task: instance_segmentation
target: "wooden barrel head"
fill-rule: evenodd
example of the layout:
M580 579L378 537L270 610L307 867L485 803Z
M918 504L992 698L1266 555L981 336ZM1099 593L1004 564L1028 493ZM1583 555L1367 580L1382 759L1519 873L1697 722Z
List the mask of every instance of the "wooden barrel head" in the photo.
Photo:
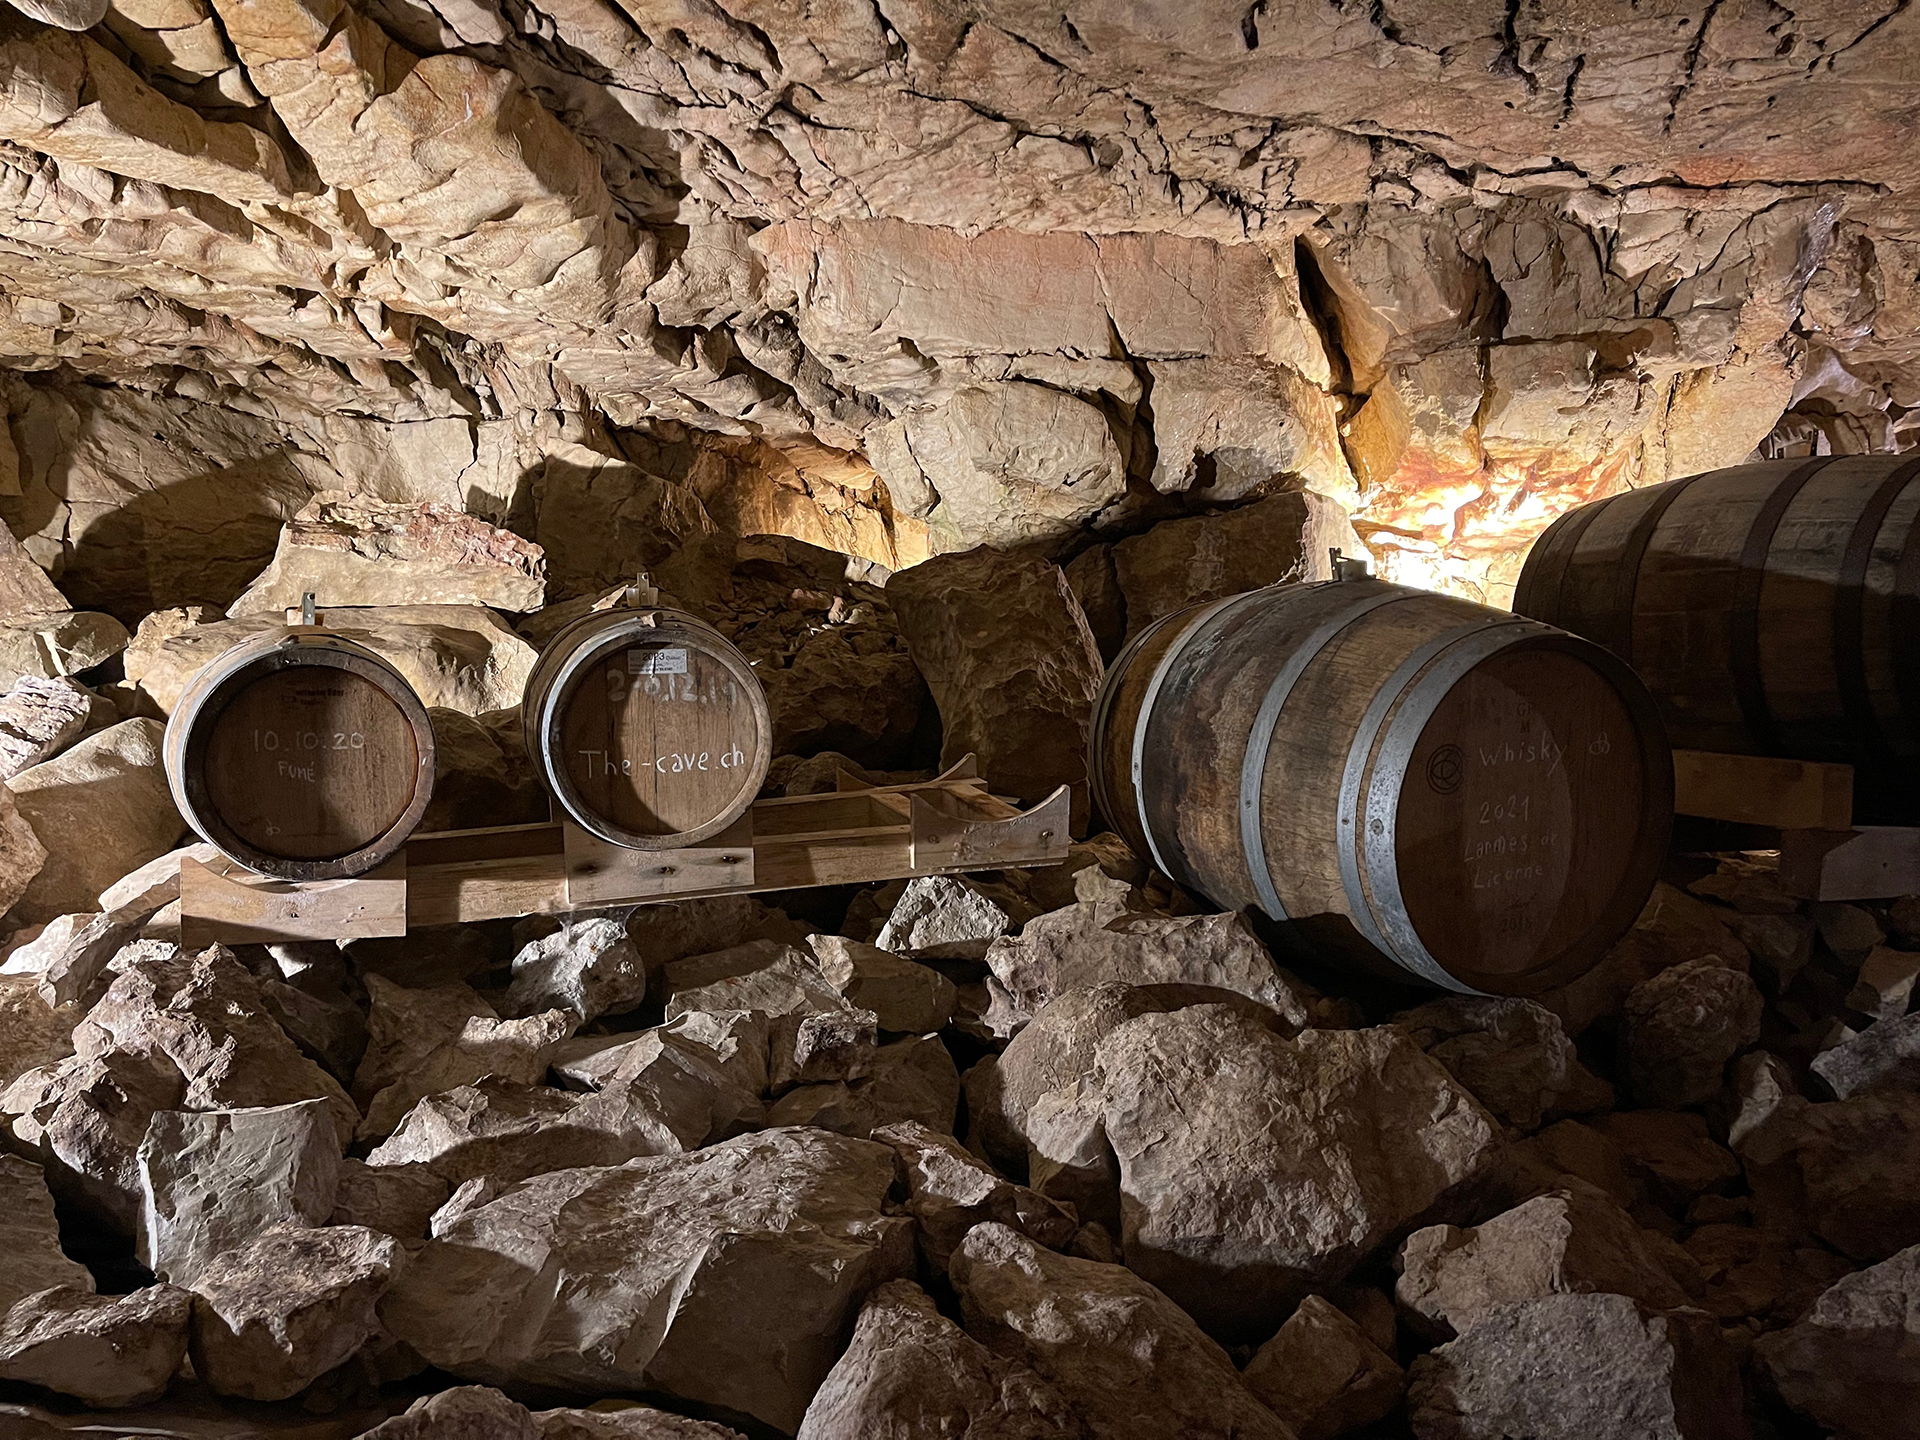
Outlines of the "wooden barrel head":
M1484 659L1456 681L1431 715L1415 744L1399 797L1394 839L1399 888L1409 921L1431 955L1466 984L1507 994L1538 989L1528 980L1564 960L1584 939L1614 926L1624 894L1636 910L1643 891L1634 885L1649 862L1646 836L1665 824L1643 752L1642 730L1615 684L1583 656L1566 648L1517 646Z
M720 654L675 637L659 641L625 640L578 670L560 700L558 723L559 762L572 794L564 797L615 829L634 836L663 837L701 831L729 812L752 802L762 781L769 738L764 729L764 702L750 673Z
M419 755L413 727L399 705L372 681L347 669L294 665L243 682L214 723L206 743L202 773L208 803L236 838L263 853L295 860L327 860L354 853L378 841L399 823L415 797Z

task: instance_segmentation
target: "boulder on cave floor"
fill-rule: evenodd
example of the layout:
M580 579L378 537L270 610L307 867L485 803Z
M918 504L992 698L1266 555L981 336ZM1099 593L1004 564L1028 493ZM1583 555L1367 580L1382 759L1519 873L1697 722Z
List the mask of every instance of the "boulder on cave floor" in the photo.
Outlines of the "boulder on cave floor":
M714 1423L692 1419L638 1404L589 1409L565 1408L534 1412L498 1390L483 1386L459 1386L421 1397L402 1415L393 1417L365 1432L357 1440L742 1440L737 1431Z
M1920 1246L1916 1244L1862 1271L1841 1277L1789 1328L1761 1337L1754 1350L1781 1398L1840 1440L1916 1440L1920 1435Z
M88 726L95 698L83 684L64 676L49 679L22 675L0 699L0 780L9 780L26 769L54 757L80 738Z
M874 942L883 951L922 960L981 960L992 942L1031 919L1035 912L1006 886L987 885L967 876L924 876L907 881Z
M992 1005L986 1021L998 1037L1009 1038L1052 998L1066 991L1104 983L1205 985L1242 994L1268 1007L1297 1029L1328 1021L1319 995L1276 963L1239 913L1173 917L1128 912L1109 901L1084 902L1030 920L1017 935L997 939L986 951Z
M934 1270L945 1271L950 1255L974 1225L990 1221L1005 1225L1054 1250L1065 1249L1079 1226L1074 1210L1005 1179L964 1149L955 1139L911 1120L875 1129L871 1138L891 1145L899 1156L905 1176L908 1212L915 1218L922 1253Z
M938 1132L952 1133L961 1092L960 1077L950 1052L938 1035L907 1038L876 1048L867 1059L865 1073L854 1080L798 1085L775 1102L766 1113L768 1125L808 1125L864 1139L876 1128L904 1121L916 1122Z
M897 1169L893 1151L885 1145L810 1130L774 1128L683 1155L641 1159L613 1169L571 1169L534 1177L459 1215L406 1267L380 1309L385 1326L434 1365L482 1383L551 1387L583 1396L646 1392L668 1395L792 1433L838 1354L839 1341L869 1291L912 1268L912 1221L882 1212Z
M813 935L807 942L820 968L850 1006L874 1012L880 1030L906 1034L927 1034L941 1029L953 1013L956 998L953 982L933 967L900 958L882 948L839 936Z
M118 1296L96 1295L88 1288L65 1286L45 1290L16 1301L0 1320L0 1379L38 1385L97 1407L122 1407L144 1404L163 1396L187 1353L191 1295L186 1291L163 1283Z
M57 1287L68 1287L91 1293L95 1282L85 1267L67 1256L61 1246L54 1202L41 1168L18 1156L0 1153L0 1313L22 1296Z
M1505 1123L1523 1131L1537 1130L1552 1111L1605 1109L1611 1102L1612 1088L1582 1065L1557 1016L1531 1001L1517 997L1450 996L1395 1015L1391 1019Z
M1097 1067L1103 1127L1119 1164L1126 1263L1189 1310L1210 1333L1248 1341L1269 1336L1308 1290L1337 1282L1377 1248L1414 1226L1464 1214L1501 1148L1499 1124L1464 1088L1397 1029L1309 1030L1289 1041L1225 1006L1200 1006L1128 1020L1098 1044Z
M1627 1085L1640 1104L1653 1108L1680 1109L1704 1103L1721 1089L1729 1060L1759 1039L1764 999L1748 975L1711 960L1693 960L1669 968L1635 986L1624 1001L1623 1047Z
M850 1343L816 1393L799 1428L796 1440L906 1440L910 1437L948 1436L1000 1440L1087 1440L1088 1433L1065 1396L1019 1362L989 1350L940 1313L926 1293L909 1280L895 1280L877 1288L862 1308Z
M1600 1292L1626 1295L1655 1311L1689 1305L1690 1292L1675 1275L1692 1267L1669 1239L1641 1229L1625 1211L1597 1191L1577 1185L1557 1193L1536 1197L1473 1228L1430 1226L1409 1236L1396 1254L1396 1300L1417 1328L1439 1342L1455 1338L1500 1306L1555 1294Z
M972 1228L953 1255L950 1275L960 1299L967 1333L996 1354L1030 1369L1058 1390L1094 1440L1292 1440L1292 1431L1249 1392L1228 1356L1176 1303L1125 1267L1053 1253L1005 1226L989 1222Z
M1409 1422L1418 1440L1743 1440L1750 1434L1734 1355L1722 1339L1717 1323L1698 1311L1653 1312L1621 1294L1552 1295L1495 1308L1459 1338L1412 1362L1407 1398Z
M375 1307L406 1254L392 1237L357 1227L286 1227L267 1230L246 1244L224 1252L194 1279L190 1346L195 1372L217 1393L258 1401L286 1400L348 1360L380 1333Z
M1329 1440L1385 1418L1398 1406L1407 1384L1404 1370L1364 1333L1356 1322L1321 1296L1308 1295L1270 1341L1262 1345L1243 1371L1243 1380L1256 1397L1290 1426L1300 1440Z
M566 917L558 930L523 947L512 962L513 979L504 1006L507 1016L519 1018L558 1008L574 1012L584 1024L606 1013L635 1009L647 999L648 970L620 921L600 917L578 920Z

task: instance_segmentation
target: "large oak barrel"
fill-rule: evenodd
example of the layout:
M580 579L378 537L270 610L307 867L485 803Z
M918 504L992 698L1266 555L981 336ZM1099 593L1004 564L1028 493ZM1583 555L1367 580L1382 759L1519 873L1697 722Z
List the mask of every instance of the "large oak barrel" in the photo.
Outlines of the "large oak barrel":
M262 874L297 882L358 876L381 865L404 845L430 801L435 770L434 739L425 709L404 678L374 652L338 634L312 629L275 628L229 649L198 671L181 694L167 725L163 748L171 791L183 816L198 833L232 859Z
M1462 992L1533 994L1582 975L1638 916L1662 862L1672 814L1671 758L1654 706L1630 671L1599 647L1546 626L1450 597L1359 577L1273 587L1173 614L1138 636L1111 666L1094 717L1090 772L1102 813L1165 873L1224 907L1258 909L1319 957Z
M1880 818L1913 820L1920 808L1920 458L1876 455L1755 463L1650 486L1582 506L1557 520L1532 547L1516 591L1515 611L1589 637L1634 667L1657 700L1673 744L1694 749L1852 763L1856 768L1856 810Z
M684 612L655 608L616 608L589 614L557 633L545 648L530 678L522 715L527 747L552 794L578 826L605 840L631 848L658 849L696 844L725 830L753 804L771 759L772 725L764 690L746 658L713 627Z

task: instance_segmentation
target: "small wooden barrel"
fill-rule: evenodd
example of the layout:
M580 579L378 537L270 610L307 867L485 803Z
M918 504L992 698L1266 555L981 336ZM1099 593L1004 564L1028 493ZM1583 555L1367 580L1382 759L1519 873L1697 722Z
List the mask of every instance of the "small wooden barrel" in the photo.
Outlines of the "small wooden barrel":
M339 635L311 629L275 629L241 643L200 669L185 689L168 722L163 746L170 787L184 819L223 854L261 874L297 882L352 877L376 869L404 845L430 801L435 771L435 746L426 711L404 678L374 652Z
M640 850L694 845L727 829L753 804L771 760L772 724L764 690L745 657L711 626L679 610L609 609L587 615L556 634L543 651L529 682L522 715L527 747L552 794L580 828L612 843Z
M1528 556L1515 597L1515 610L1590 638L1634 666L1659 704L1674 744L1694 749L1849 763L1856 767L1857 812L1910 823L1920 816L1920 457L1871 455L1768 462L1709 472L1593 502L1562 517L1539 538Z
M1463 600L1362 578L1269 588L1173 614L1138 636L1111 666L1095 712L1089 768L1096 800L1108 820L1165 873L1225 908L1258 908L1318 957L1469 993L1534 994L1584 974L1639 915L1663 858L1672 812L1672 761L1653 703L1628 669L1594 644Z

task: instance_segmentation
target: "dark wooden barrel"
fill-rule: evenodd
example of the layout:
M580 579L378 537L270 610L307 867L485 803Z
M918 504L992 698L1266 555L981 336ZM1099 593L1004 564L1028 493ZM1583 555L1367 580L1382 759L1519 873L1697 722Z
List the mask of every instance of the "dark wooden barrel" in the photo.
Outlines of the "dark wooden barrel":
M1515 611L1592 639L1635 668L1660 706L1673 744L1686 748L1850 763L1856 767L1857 812L1909 822L1920 816L1920 457L1873 455L1764 462L1709 472L1595 501L1560 518L1534 543L1516 590Z
M691 845L716 835L737 821L756 798L771 759L772 725L764 690L746 658L711 626L684 612L655 608L619 609L591 613L559 632L545 647L530 679L523 710L527 748L551 792L576 824L605 840L631 848L658 849Z
M1657 877L1672 817L1671 757L1653 704L1630 671L1599 647L1546 626L1455 598L1360 577L1268 588L1176 613L1139 635L1111 666L1095 712L1089 769L1100 810L1159 869L1222 907L1261 910L1318 956L1459 991L1531 995L1582 975L1635 920Z
M378 868L404 845L430 801L435 769L434 739L425 709L404 678L376 653L342 636L312 629L275 628L229 649L195 673L169 717L162 749L172 793L183 816L198 833L232 859L263 875L298 881L347 878Z

